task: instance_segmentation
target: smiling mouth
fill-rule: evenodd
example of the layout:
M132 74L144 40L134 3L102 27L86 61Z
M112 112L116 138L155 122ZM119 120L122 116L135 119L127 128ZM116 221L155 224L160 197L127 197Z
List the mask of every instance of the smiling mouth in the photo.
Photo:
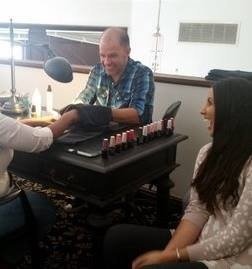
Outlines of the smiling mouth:
M203 121L207 124L207 128L210 129L212 128L212 122L211 121L207 119L203 119Z

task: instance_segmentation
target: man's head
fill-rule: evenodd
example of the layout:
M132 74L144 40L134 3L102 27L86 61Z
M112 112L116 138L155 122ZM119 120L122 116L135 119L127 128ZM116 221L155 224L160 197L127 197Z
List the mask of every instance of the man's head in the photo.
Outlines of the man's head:
M107 74L111 76L114 81L118 81L122 74L127 64L128 59L130 51L129 37L125 30L120 28L109 28L105 30L101 37L99 47L100 59L101 63L104 67Z

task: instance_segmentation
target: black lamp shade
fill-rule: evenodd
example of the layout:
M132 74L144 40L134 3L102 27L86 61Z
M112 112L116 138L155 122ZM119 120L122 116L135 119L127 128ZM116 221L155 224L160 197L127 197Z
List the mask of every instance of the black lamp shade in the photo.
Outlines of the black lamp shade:
M67 59L66 59L63 57L55 57L46 61L44 65L44 69L48 76L57 81L65 83L70 82L72 81L73 77L73 72L70 64Z

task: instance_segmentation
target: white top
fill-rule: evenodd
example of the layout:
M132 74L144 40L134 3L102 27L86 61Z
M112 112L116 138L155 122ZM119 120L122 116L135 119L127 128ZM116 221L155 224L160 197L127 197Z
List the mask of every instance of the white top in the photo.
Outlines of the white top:
M25 125L15 120L0 113L0 197L8 193L9 189L9 178L7 172L7 168L13 157L13 150L16 150L28 152L37 152L42 151L48 148L52 144L53 140L53 135L51 130L47 127L42 128L37 126L36 128Z
M206 209L204 205L200 203L198 196L194 188L191 189L191 193L189 205L187 207L183 218L191 221L201 229L201 234L198 242L188 247L187 250L191 260L201 261L206 264L209 269L252 269L252 199L252 156L244 166L244 167L239 178L240 185L239 190L239 201L235 208L232 208L226 211L222 208L217 212L215 216L210 214ZM199 166L204 159L211 144L208 144L201 149L197 158L195 168L195 175Z

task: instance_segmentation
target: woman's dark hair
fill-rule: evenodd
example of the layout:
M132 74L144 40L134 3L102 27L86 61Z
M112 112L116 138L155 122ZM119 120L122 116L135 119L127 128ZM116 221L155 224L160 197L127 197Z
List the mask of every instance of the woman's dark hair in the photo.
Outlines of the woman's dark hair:
M239 195L238 191L239 185L239 177L244 166L248 160L252 153L252 83L247 80L238 78L230 78L217 82L213 87L213 92L215 108L215 112L213 140L212 146L209 150L205 159L201 164L194 180L192 184L198 193L200 201L205 204L208 211L213 214L221 205L226 209L230 206L235 207L239 200Z

